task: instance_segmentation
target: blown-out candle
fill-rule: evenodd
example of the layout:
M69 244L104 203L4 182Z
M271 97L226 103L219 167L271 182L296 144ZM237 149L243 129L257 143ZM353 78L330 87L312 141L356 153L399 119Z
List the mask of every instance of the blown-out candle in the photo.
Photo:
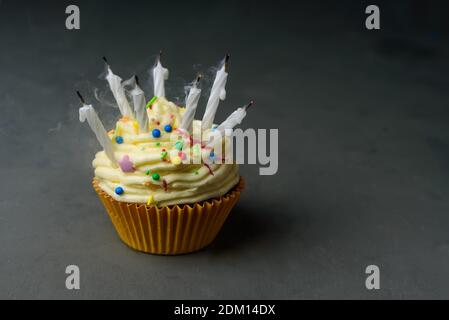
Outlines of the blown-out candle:
M155 96L160 97L165 97L165 80L167 80L169 76L169 71L161 65L160 58L160 56L157 61L156 65L153 69L154 94Z
M215 78L207 104L206 109L202 121L202 130L206 130L211 128L213 123L220 100L225 100L226 96L226 92L225 88L227 80L228 74L226 71L226 64L229 56L227 56L220 70L218 70Z
M201 89L198 88L198 84L202 76L198 76L198 77L191 87L188 95L186 101L186 109L181 121L180 129L187 131L190 131L191 129L198 103L201 93Z
M118 76L113 73L109 65L107 65L107 72L106 79L108 82L111 90L116 101L122 116L133 117L133 113L131 108L126 97L125 90L122 84L122 79Z
M83 103L83 107L79 108L79 119L81 123L87 121L90 127L95 134L100 144L103 148L107 156L113 164L117 163L114 156L113 148L111 140L108 135L102 123L97 114L92 106L87 104Z
M232 113L228 116L228 118L219 125L216 129L218 131L222 134L224 134L226 129L232 129L236 126L240 124L246 116L247 112L247 109L253 104L252 100L250 103L244 106L237 109Z
M214 149L218 147L221 150L222 141L223 137L227 134L226 130L232 130L236 126L240 124L246 116L247 110L253 103L252 101L244 106L237 109L229 115L227 119L220 124L216 129L211 132L210 141L207 145L207 148Z
M134 87L130 92L131 97L132 95L134 109L137 121L138 121L140 132L147 132L148 128L148 119L146 111L146 103L144 91L140 88L138 79L135 75L134 80L135 78L135 83Z

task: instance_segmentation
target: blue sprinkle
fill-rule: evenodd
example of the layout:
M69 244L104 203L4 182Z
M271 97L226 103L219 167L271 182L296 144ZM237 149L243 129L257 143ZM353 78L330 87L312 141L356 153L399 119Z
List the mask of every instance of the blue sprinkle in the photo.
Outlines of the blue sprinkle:
M164 130L169 133L170 132L172 131L172 126L168 124L169 125L165 125Z
M116 143L121 144L125 141L124 140L123 137L119 136L118 135L115 139Z
M210 158L213 159L215 158L215 156L214 152L210 152Z
M152 136L155 138L159 138L161 134L160 130L158 129L153 129L152 132Z
M116 187L115 189L115 193L118 195L120 195L124 193L124 189L121 187Z

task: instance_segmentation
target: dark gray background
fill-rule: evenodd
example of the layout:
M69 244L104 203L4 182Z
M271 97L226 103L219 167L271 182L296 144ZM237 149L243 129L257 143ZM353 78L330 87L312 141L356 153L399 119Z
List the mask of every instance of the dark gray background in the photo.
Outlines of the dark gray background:
M444 1L381 1L381 31L367 31L364 27L366 1L323 2L197 1L75 1L81 8L81 31L65 30L65 1L0 1L0 298L288 298L449 298L449 146L447 6ZM109 127L118 115L118 110L107 105L112 101L105 82L98 77L103 70L101 56L107 55L114 71L126 79L137 72L144 80L158 50L164 49L164 64L172 73L167 88L169 98L182 100L183 86L200 70L207 73L228 51L231 55L227 100L221 105L218 118L222 121L231 110L252 98L257 102L242 127L280 128L279 172L273 176L259 176L257 165L241 166L248 186L214 244L199 253L173 257L153 256L132 251L120 242L91 185L91 161L99 147L88 126L77 121L79 104L74 93L77 88L93 103ZM369 263L381 267L381 290L366 291L364 270ZM65 290L65 267L73 263L81 268L81 291ZM102 102L94 100L94 89L98 89Z

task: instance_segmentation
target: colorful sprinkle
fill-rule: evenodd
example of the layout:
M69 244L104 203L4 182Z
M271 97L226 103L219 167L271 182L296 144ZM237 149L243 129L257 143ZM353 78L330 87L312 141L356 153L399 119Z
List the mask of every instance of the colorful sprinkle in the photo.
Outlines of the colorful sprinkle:
M187 159L186 158L186 154L185 153L180 151L179 153L178 151L178 156L183 160Z
M178 150L182 150L183 146L183 141L181 140L177 141L175 144L175 148Z
M154 201L154 199L153 195L150 195L147 201L147 205L151 205Z
M119 186L120 187L116 187L115 189L115 193L118 195L122 195L124 193L124 189L123 188Z
M155 96L148 102L146 107L149 108L150 108L153 103L157 100L157 97Z
M197 171L195 171L194 174L197 175L200 173Z
M158 142L157 141L156 146L160 146L160 142Z
M209 171L210 175L214 175L214 174L211 168L208 164L205 163L204 165L206 166Z
M172 126L168 124L169 125L165 125L164 128L164 130L169 133L170 132L172 132Z
M152 176L153 180L157 180L156 181L160 179L160 175L157 173L153 173Z
M140 130L139 129L139 126L137 121L133 121L133 126L136 131Z
M165 151L161 153L161 158L164 159L167 157L168 153Z
M124 155L120 161L118 161L118 163L120 167L123 172L134 172L135 170L133 162L130 159L128 155Z
M148 170L144 173L147 175L150 175L151 171L150 173L150 170Z
M176 156L172 158L171 161L174 165L178 165L181 164L182 161L180 157L178 156Z
M195 144L193 148L193 152L194 156L199 156L200 154L200 146L199 144Z
M161 135L161 133L159 129L153 129L152 132L152 136L155 138L159 138Z
M210 158L210 159L214 160L215 156L215 153L212 151L211 151L209 156Z
M115 140L117 144L121 144L125 141L124 140L122 136L117 136L115 139Z

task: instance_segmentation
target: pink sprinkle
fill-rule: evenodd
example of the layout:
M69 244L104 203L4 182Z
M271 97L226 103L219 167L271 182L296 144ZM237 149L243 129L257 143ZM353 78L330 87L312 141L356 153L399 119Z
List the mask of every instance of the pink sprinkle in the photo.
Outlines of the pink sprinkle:
M118 161L118 163L120 167L123 172L134 172L135 170L134 165L130 159L128 155L124 155L120 161Z

